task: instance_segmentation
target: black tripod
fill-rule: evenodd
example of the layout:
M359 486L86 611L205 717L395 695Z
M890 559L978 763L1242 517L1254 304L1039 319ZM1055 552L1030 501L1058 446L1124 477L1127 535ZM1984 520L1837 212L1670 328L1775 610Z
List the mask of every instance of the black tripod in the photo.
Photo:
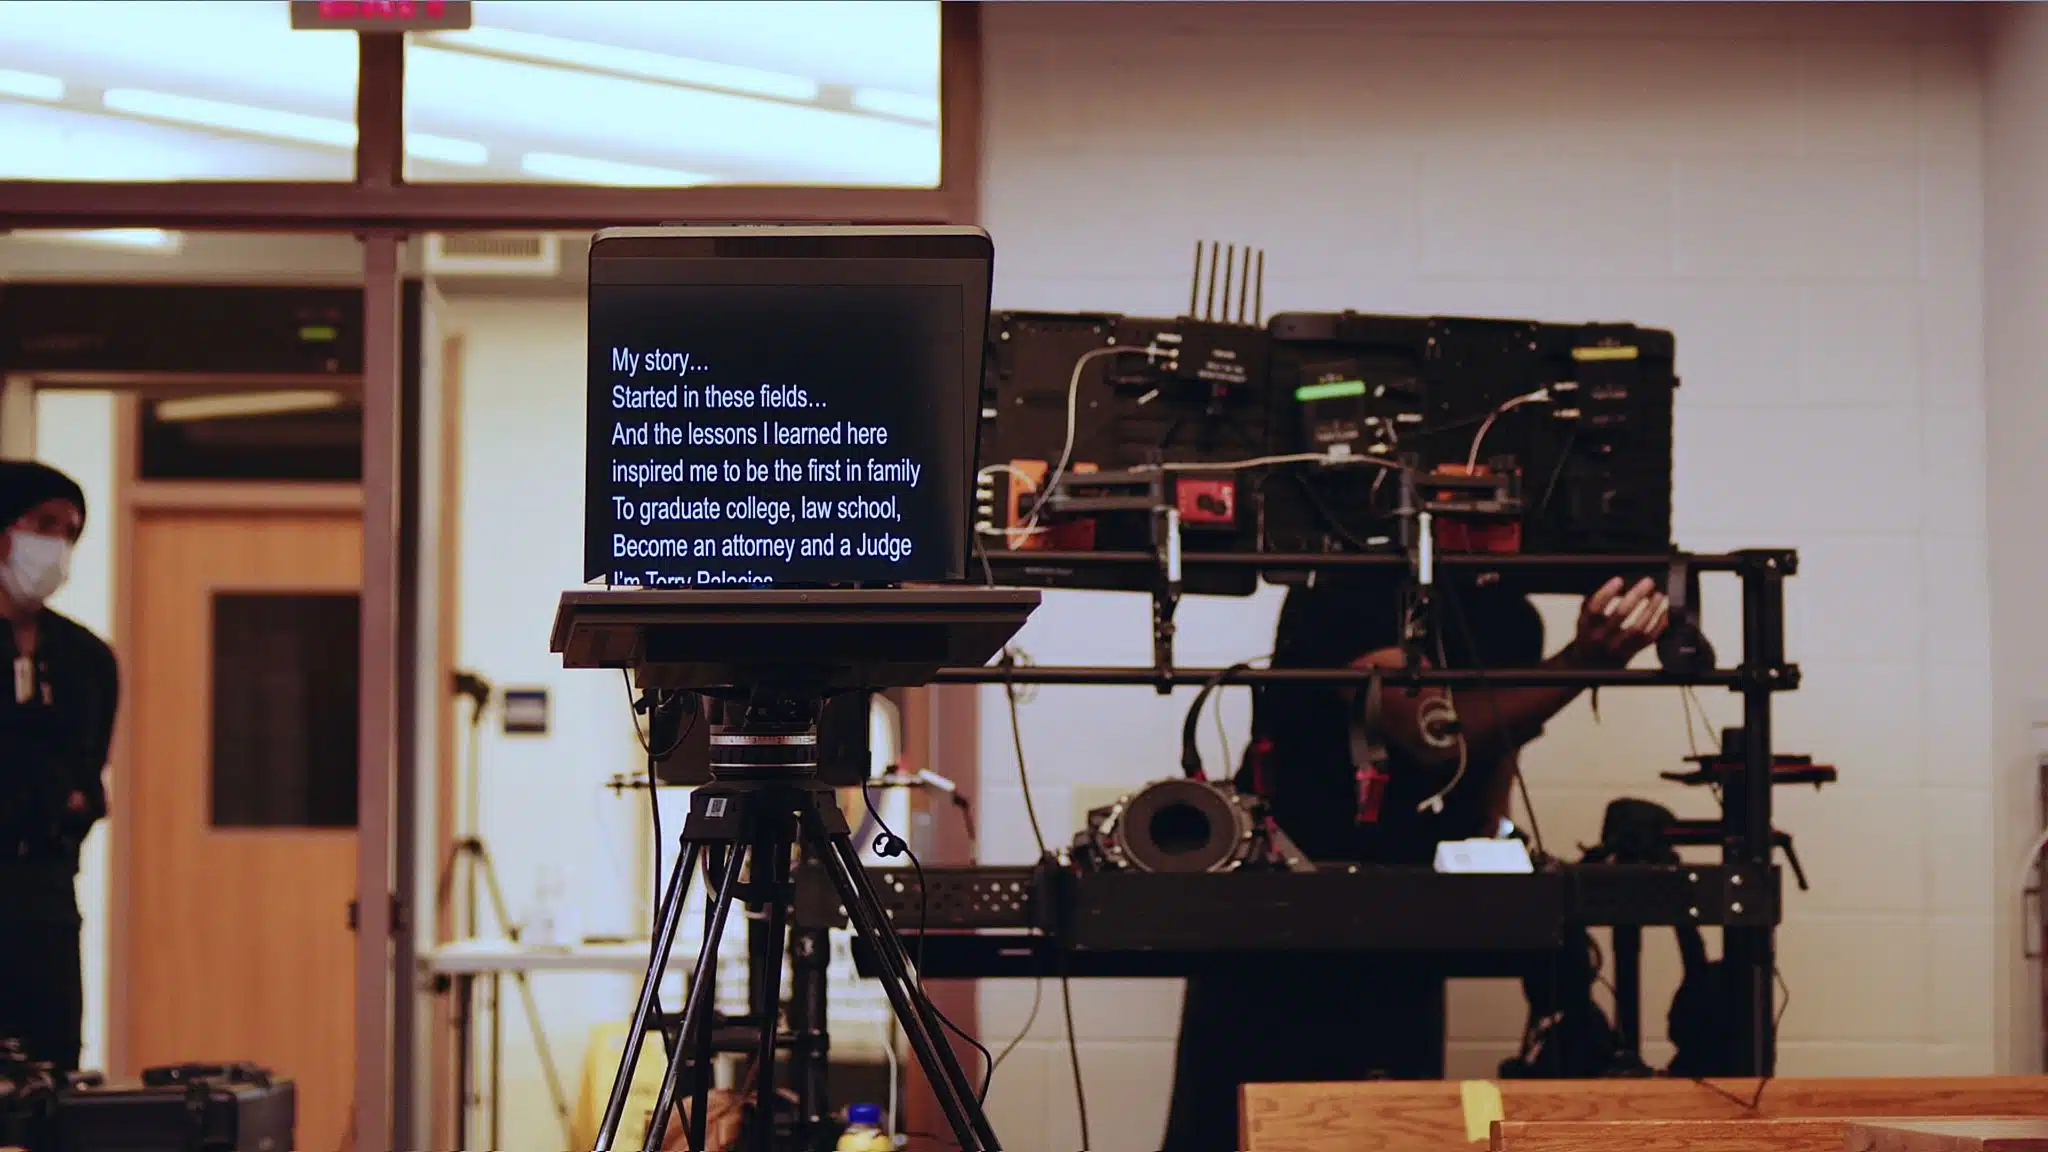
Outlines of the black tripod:
M831 789L817 779L817 721L823 700L758 691L715 707L709 738L712 782L695 790L682 838L683 849L663 896L654 951L597 1138L595 1152L610 1152L625 1112L633 1075L656 1005L660 974L666 972L692 877L702 858L711 883L708 922L682 1013L677 1049L670 1059L642 1150L656 1152L678 1099L685 1044L696 1049L698 1071L688 1118L691 1149L705 1148L712 985L718 947L734 898L765 908L763 978L755 986L752 1013L759 1028L752 1147L757 1152L773 1148L780 976L795 889L791 856L800 847L825 870L857 937L875 955L883 987L963 1152L995 1152L1000 1146L980 1105L978 1093L944 1035L942 1022L923 994L910 960L868 878Z

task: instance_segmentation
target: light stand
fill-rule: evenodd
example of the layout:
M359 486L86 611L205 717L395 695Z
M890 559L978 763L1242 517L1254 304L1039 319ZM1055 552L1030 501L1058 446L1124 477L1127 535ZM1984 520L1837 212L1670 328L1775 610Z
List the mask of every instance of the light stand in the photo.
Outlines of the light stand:
M520 926L513 920L490 852L481 835L481 733L484 714L493 693L492 685L473 672L456 672L453 678L452 692L471 701L462 803L464 833L454 841L437 883L436 907L447 907L457 868L463 868L464 894L463 934L476 939L479 929L479 881L488 892L495 918L506 938L515 945L520 939ZM477 1097L474 1049L475 974L463 974L453 978L457 997L458 1087L461 1099L457 1117L457 1142L466 1147L471 1112ZM517 970L512 973L556 1113L565 1133L571 1130L570 1110L526 971ZM502 1094L502 974L493 971L487 978L491 1020L489 1146L501 1148Z
M875 958L883 988L963 1152L992 1152L1001 1147L904 947L869 878L832 790L818 778L817 723L826 699L843 692L925 685L941 667L985 663L1013 636L1040 600L1035 590L949 589L574 592L563 595L552 643L568 668L637 668L641 687L695 690L716 700L709 736L712 783L694 790L679 857L661 904L652 957L594 1149L609 1152L615 1141L690 886L701 859L715 877L707 894L707 926L684 1006L678 1035L702 1049L708 1037L716 952L735 898L765 910L765 942L753 1013L759 1028L752 1149L773 1149L781 966L796 892L791 857L801 847L823 867L856 938ZM680 1093L683 1061L670 1059L642 1151L658 1150ZM689 1119L692 1147L701 1148L710 1084L697 1076Z

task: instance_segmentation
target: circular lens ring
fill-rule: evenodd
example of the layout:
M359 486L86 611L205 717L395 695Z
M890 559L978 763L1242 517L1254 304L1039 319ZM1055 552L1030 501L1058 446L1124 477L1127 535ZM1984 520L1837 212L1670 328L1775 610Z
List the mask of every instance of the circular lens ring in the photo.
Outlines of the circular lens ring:
M1146 872L1185 873L1223 871L1242 863L1250 842L1251 817L1222 790L1202 781L1177 779L1159 781L1134 794L1122 805L1114 836L1121 854L1131 867ZM1206 828L1199 828L1196 821L1206 821Z

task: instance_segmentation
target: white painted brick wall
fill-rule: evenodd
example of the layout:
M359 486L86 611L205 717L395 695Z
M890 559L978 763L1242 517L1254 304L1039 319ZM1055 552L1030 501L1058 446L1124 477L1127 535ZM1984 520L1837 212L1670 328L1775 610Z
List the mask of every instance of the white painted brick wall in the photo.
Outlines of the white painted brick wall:
M1781 825L1797 835L1815 890L1790 896L1781 962L1790 993L1780 1063L1785 1074L1980 1072L1993 1067L1990 685L1985 528L1981 76L1966 15L1927 8L1018 4L987 9L985 222L998 241L998 307L1167 313L1182 309L1196 237L1265 247L1268 308L1442 312L1667 325L1678 333L1677 532L1685 547L1796 546L1804 562L1790 594L1789 647L1807 682L1780 710L1780 746L1839 762L1846 780L1825 794L1781 794ZM1657 784L1687 748L1676 697L1612 692L1596 720L1577 704L1527 756L1543 832L1554 849L1593 840L1607 798L1638 794L1704 816L1708 800ZM1043 689L1021 710L1034 790L1050 838L1067 839L1077 805L1171 772L1185 693L1164 701L1141 689ZM1156 1148L1169 1084L1179 987L1166 982L1075 983L1076 1014L1096 1149ZM1029 1039L1001 1068L990 1103L1007 1148L1063 1150L1080 1146L1055 984L1048 986ZM1039 663L1144 662L1147 614L1135 597L1055 593L1020 640ZM1001 693L988 691L982 747L982 854L992 862L1032 858ZM1514 985L1472 981L1454 990L1452 1074L1483 1075L1514 1047L1524 1008ZM1267 650L1277 596L1189 603L1180 614L1184 660L1224 663ZM1023 1025L1033 989L984 983L982 1033L994 1047ZM1649 934L1645 1024L1658 1039L1678 963L1667 935ZM1740 651L1735 587L1708 585L1708 624L1724 655ZM1710 693L1704 704L1719 724L1740 719L1736 700ZM1568 633L1571 603L1545 604L1554 642ZM1224 711L1240 746L1247 707L1234 693Z

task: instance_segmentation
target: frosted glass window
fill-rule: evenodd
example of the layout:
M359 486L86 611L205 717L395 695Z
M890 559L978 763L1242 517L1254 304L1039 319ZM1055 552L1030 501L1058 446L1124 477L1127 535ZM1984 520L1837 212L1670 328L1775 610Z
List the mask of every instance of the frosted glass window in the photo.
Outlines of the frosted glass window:
M12 0L0 3L0 179L127 182L166 182L191 180L350 181L354 174L357 49L353 35L292 31L285 5L231 0Z
M471 30L414 34L408 39L405 99L408 140L435 145L408 148L407 178L416 182L488 182L673 187L722 183L926 188L938 186L940 171L939 93L940 25L938 0L825 0L797 3L768 0L699 0L690 4L563 2L477 4Z

